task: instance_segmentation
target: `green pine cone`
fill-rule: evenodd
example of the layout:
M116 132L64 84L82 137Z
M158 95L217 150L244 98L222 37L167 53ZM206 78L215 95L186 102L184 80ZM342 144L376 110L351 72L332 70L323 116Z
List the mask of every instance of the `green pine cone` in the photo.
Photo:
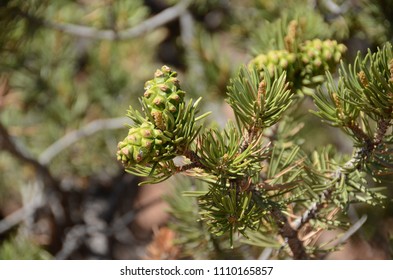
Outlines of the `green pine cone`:
M256 57L249 62L249 67L255 66L258 70L263 71L266 67L269 72L270 76L274 76L275 69L283 70L287 70L287 77L291 77L291 72L293 72L294 68L293 66L296 60L296 55L285 50L272 50L265 54L261 54Z
M319 75L324 75L326 70L334 71L336 67L339 63L346 49L345 45L341 44L334 40L328 40L322 41L319 39L315 39L306 41L300 48L300 58L303 65L303 70L302 75L305 77L311 77Z
M118 143L117 159L122 162L125 167L132 165L139 164L144 165L153 162L157 156L159 156L164 148L164 145L166 141L161 130L155 128L153 124L149 122L145 122L139 127L134 127L130 128L128 135L124 140Z
M144 96L142 97L142 101L145 105L148 111L145 113L152 117L155 126L163 131L166 130L173 130L174 121L169 122L168 119L176 120L177 115L178 113L179 105L184 102L184 98L185 92L181 90L177 77L177 73L166 66L164 66L156 71L153 79L146 82Z

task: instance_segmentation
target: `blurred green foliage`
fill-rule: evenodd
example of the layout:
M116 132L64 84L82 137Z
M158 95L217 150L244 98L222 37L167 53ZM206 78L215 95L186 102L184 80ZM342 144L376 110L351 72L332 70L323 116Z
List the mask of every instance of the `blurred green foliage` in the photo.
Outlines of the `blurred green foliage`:
M17 236L13 237L8 240L4 241L0 246L0 260L48 260L52 259L52 256L33 241L26 237L22 235Z

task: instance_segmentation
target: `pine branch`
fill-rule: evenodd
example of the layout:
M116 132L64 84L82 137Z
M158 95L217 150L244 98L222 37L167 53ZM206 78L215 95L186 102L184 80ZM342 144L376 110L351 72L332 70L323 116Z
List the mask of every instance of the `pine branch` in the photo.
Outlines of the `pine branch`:
M344 127L348 127L351 130L355 137L356 137L365 143L365 147L370 148L372 145L372 139L361 129L357 123L351 122L353 123L347 124L349 125L344 125Z
M38 160L41 164L45 165L49 164L54 157L62 151L82 139L92 135L103 130L112 129L119 129L125 127L125 125L130 119L123 117L119 118L103 119L95 120L89 123L85 126L77 130L72 131L68 133L49 146L45 151L41 153Z
M391 100L392 62L392 48L390 44L386 44L383 49L373 54L369 51L364 59L358 55L353 66L346 67L342 64L338 83L335 82L331 74L327 72L327 96L320 88L314 98L314 102L320 111L315 114L334 126L341 127L354 141L358 147L352 158L334 172L327 189L320 194L318 201L311 205L294 223L294 227L299 229L316 216L327 204L340 182L352 185L350 176L358 171L367 170L367 165L374 161L374 155L391 125L392 113L393 109ZM373 136L369 120L376 121L376 129ZM360 117L365 127L365 132L357 122Z
M308 208L308 210L303 213L301 217L297 219L293 222L292 223L293 228L298 231L302 229L309 221L317 217L319 211L320 211L328 205L327 203L330 199L334 189L332 186L321 193L319 197L319 201L312 204L312 206Z
M181 166L179 166L176 171L176 172L180 173L194 168L204 168L206 167L202 164L198 154L191 150L187 150L183 152L183 154L184 156L191 160L191 162L192 163Z
M341 167L340 167L334 172L334 176L330 180L331 182L340 182L343 176L348 176L352 172L361 169L365 159L369 158L377 146L371 142L366 141L364 147L358 149L354 156ZM319 196L318 201L314 203L297 219L292 223L293 227L297 230L299 230L312 219L316 218L319 212L327 206L329 201L330 200L335 189L336 184L332 183L330 187L323 191ZM379 130L378 137L383 137L384 133L386 133L385 125L380 124L384 129Z
M42 197L38 195L36 195L30 203L26 204L21 208L15 211L4 218L4 219L0 220L0 235L16 226L28 217L43 205Z
M303 260L310 259L306 252L303 243L298 236L298 230L294 229L290 224L286 216L282 213L278 207L273 207L270 212L277 225L279 228L279 232L280 234L288 244L293 254L294 259Z
M93 39L115 41L132 39L141 36L154 30L178 18L185 12L192 2L191 0L183 0L174 6L166 9L158 14L147 19L136 26L123 30L118 31L111 29L102 30L86 26L67 23L60 23L47 20L34 18L30 15L23 14L21 15L32 21L37 22L46 27L50 28L75 36L89 38Z
M56 220L59 232L60 230L61 232L70 220L69 213L63 210L68 208L68 204L67 195L61 190L60 183L52 174L47 166L44 165L40 162L32 157L25 151L16 145L11 136L0 121L0 149L8 151L13 156L24 163L32 166L36 170L37 174L36 180L44 185L44 190L42 193L43 198L37 196L32 202L26 205L9 216L2 221L0 221L0 231L6 231L17 225L17 224L26 219L33 216L39 208L45 205L48 205ZM40 201L42 199L45 201Z
M83 245L83 243L87 237L88 232L87 231L87 226L85 225L75 225L69 230L65 236L62 246L61 250L56 254L55 259L58 260L65 260L69 258L76 250Z
M298 230L293 228L290 224L287 218L278 207L279 206L270 204L270 208L269 210L275 223L276 223L279 229L279 233L284 239L287 243L292 252L294 259L304 260L309 258L305 250L303 243L298 236ZM261 200L259 192L254 190L253 193L253 198L256 202L262 209L266 207L264 203Z
M268 183L268 181L269 180L258 183L259 184L255 185L255 188L259 189L257 188L263 189L267 191L281 190L293 188L297 183L300 183L300 181L295 181L287 183L279 184L273 184L273 185Z
M373 141L373 145L376 146L377 146L382 143L383 139L383 138L386 134L388 129L392 124L391 119L382 119L378 121L377 125L377 129L374 135Z
M57 180L51 173L49 169L43 164L29 155L24 151L16 145L8 131L0 121L0 149L8 151L11 154L16 158L27 164L28 164L34 167L46 186L51 187L59 191L59 184Z

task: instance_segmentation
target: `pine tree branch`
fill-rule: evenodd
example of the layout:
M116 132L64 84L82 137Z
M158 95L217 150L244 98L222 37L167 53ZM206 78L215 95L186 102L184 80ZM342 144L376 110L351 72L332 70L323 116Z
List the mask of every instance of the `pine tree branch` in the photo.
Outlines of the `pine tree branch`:
M360 139L364 142L366 147L370 147L372 144L372 139L360 128L358 124L354 123L350 123L352 124L346 125L358 139Z
M35 168L46 186L55 186L55 190L60 188L57 179L53 177L46 165L59 153L81 139L92 135L104 129L116 129L124 127L124 125L128 120L128 118L114 118L112 119L96 120L90 123L78 130L73 131L67 134L55 142L42 153L37 160L33 158L25 151L16 145L7 129L0 122L0 149L6 150L21 161L31 165ZM35 200L19 209L0 221L0 234L9 230L24 220L31 213L44 204L41 202L37 203Z
M303 243L298 236L298 231L291 226L288 220L278 207L273 206L270 212L276 223L279 228L280 235L284 238L287 243L293 254L293 258L299 260L303 260L310 259L306 252Z
M375 147L379 145L382 142L383 138L387 132L388 128L392 125L391 120L392 119L381 119L377 124L377 129L374 135L373 142L373 143ZM390 113L391 115L391 112Z
M3 233L8 231L20 223L28 217L44 204L43 203L41 196L37 195L30 203L26 204L21 208L13 212L0 221L0 235Z
M301 217L295 220L292 224L293 228L298 231L302 229L310 220L316 218L318 212L327 206L327 203L330 199L334 189L332 186L321 193L319 197L319 201L312 204L312 206L308 208L308 210L303 213Z
M84 241L87 237L87 226L85 225L75 225L68 231L64 238L64 239L61 250L55 255L55 259L58 260L64 260L69 258L76 250L83 245Z
M183 153L184 156L188 158L191 162L190 164L182 165L184 166L179 166L176 171L178 173L186 171L190 169L197 168L205 168L205 167L201 162L200 158L199 157L194 151L186 149Z
M301 182L300 180L296 180L298 181L288 182L290 183L276 184L272 185L270 184L266 181L261 182L254 186L257 188L263 189L267 191L280 190L288 189L292 188L297 184Z
M312 219L313 219L317 216L318 212L325 208L328 204L327 202L330 200L332 195L335 188L334 184L328 188L321 193L317 202L315 202L297 219L292 223L294 229L299 230L305 225ZM348 170L352 170L359 169L364 155L364 149L360 149L354 156L351 160L347 161L344 165L345 169L341 167L337 169L333 178L331 178L331 181L339 181L343 175L348 173Z
M351 7L352 1L345 1L340 5L336 4L334 1L330 0L323 0L322 2L321 0L323 7L329 9L327 10L337 16L338 15L342 15L346 13ZM355 3L357 2L352 2Z
M60 23L47 20L34 18L31 15L21 14L25 17L46 27L54 29L75 36L94 39L115 41L120 40L127 40L141 36L160 27L177 18L183 14L191 4L192 0L184 0L174 6L164 10L158 14L147 19L136 26L123 30L118 31L110 29L102 30L86 26L67 23Z
M37 176L36 181L43 184L44 189L40 193L44 197L44 201L38 201L37 193L35 199L30 203L10 215L0 222L0 229L4 232L15 226L23 220L27 220L34 215L39 208L45 205L49 206L50 209L56 220L57 226L59 231L63 230L70 220L69 214L64 209L68 209L68 201L65 193L61 190L59 181L50 172L49 168L31 156L15 143L8 131L0 121L0 148L10 153L12 156L26 164L31 165L36 171ZM53 243L60 242L60 240L54 240Z
M108 129L116 129L123 128L130 118L122 117L119 118L103 119L96 120L89 123L85 126L77 130L72 131L68 133L48 147L39 157L39 162L44 165L49 164L52 159L58 154L62 151L83 138L90 136L100 131Z
M340 181L341 177L355 170L359 170L361 167L364 160L370 157L379 144L382 142L383 138L391 124L391 119L381 119L377 124L377 129L373 139L371 139L358 127L352 127L353 131L356 131L356 134L364 139L364 146L357 150L354 156L348 161L344 165L344 167L340 167L336 170L335 175L331 180L334 181ZM312 219L315 218L319 211L326 207L328 202L331 198L332 194L334 190L334 185L333 185L321 193L319 197L319 201L314 203L303 213L301 217L297 219L292 223L294 228L297 230L299 230Z
M184 172L191 169L201 167L199 168L203 168L203 165L200 164L196 162L195 162L181 166L177 167L176 172L179 173Z
M52 176L51 172L46 166L29 155L24 151L16 145L8 131L0 121L0 149L6 150L16 158L34 167L46 186L50 186L58 190L59 188L59 184L56 178Z
M287 242L289 247L292 252L294 259L304 260L309 258L305 250L303 243L298 236L298 230L292 227L289 222L287 218L278 207L277 205L271 205L270 212L274 221L277 225L279 229L279 234L284 238L285 242ZM262 208L266 208L266 206L261 200L259 192L255 189L253 192L253 198L256 203Z

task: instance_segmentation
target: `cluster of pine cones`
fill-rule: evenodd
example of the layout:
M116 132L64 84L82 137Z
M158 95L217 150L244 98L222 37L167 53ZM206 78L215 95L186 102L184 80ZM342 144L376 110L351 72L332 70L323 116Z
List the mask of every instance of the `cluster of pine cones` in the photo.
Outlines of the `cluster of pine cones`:
M178 74L166 66L164 66L155 72L153 79L146 82L144 95L141 99L145 116L145 120L141 125L131 127L126 138L118 144L117 158L126 168L135 164L144 165L156 162L160 159L160 156L164 154L169 150L173 149L173 142L170 136L164 133L166 131L173 131L176 127L180 104L184 103L185 92L180 89L179 80L176 78Z
M315 86L321 83L324 79L314 78L325 74L325 71L333 71L339 63L346 50L345 45L341 44L334 40L325 40L316 39L312 40L308 40L299 45L296 52L291 52L287 50L272 50L265 54L261 54L252 59L248 66L252 67L256 67L261 73L263 76L263 71L267 70L272 77L277 70L281 72L285 70L287 75L287 81L298 82L294 87L298 89L304 86Z

